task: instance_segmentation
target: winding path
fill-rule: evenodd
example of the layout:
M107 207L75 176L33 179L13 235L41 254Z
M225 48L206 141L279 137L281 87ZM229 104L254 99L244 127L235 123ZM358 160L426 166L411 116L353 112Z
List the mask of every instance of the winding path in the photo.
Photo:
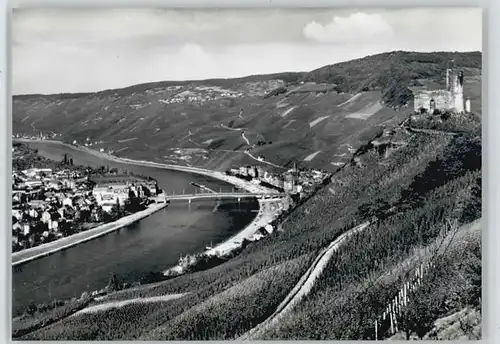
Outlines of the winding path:
M246 128L231 128L227 126L222 123L221 122L220 126L225 129L233 131L241 131L245 129Z
M249 152L247 151L244 153L250 157L255 160L269 165L272 166L279 168L286 169L285 167L277 165L265 160L261 159L259 159Z
M353 228L341 235L326 248L323 248L310 267L295 286L290 292L272 315L261 323L241 336L236 340L252 340L256 339L272 326L274 325L307 295L309 294L313 287L316 280L322 273L334 253L349 237L366 229L370 224L370 222L366 222Z
M178 299L190 293L183 293L179 294L173 294L157 296L152 297L138 298L116 301L112 301L87 307L71 315L75 316L83 314L95 313L104 311L115 308L119 308L124 307L131 304L150 303L166 302L177 299Z
M245 133L246 132L242 132L241 135L242 138L246 141L247 145L251 146L251 145L250 141L246 138Z

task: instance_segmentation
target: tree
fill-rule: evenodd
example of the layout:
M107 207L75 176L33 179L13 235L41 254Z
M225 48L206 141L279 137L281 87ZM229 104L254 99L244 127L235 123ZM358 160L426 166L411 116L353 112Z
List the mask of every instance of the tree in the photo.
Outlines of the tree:
M362 204L358 209L358 213L362 218L367 219L374 217L374 216L380 219L384 218L387 212L391 207L389 203L382 199L378 198L373 201L370 201Z
M117 197L116 202L113 206L110 213L113 219L117 219L117 218L121 217L122 213L122 209L118 198Z
M110 278L110 279L106 288L107 289L110 291L116 291L120 289L119 286L119 282L116 274L114 273L113 272Z
M382 99L384 103L390 106L399 107L406 105L413 97L413 93L402 81L398 80L390 84L388 88L383 92Z
M26 312L30 315L32 315L37 311L37 307L36 304L32 303L27 307L27 308Z
M472 221L480 217L482 212L482 179L480 175L476 180L474 185L472 187L472 194L470 199L464 210L461 218L461 222L467 223Z

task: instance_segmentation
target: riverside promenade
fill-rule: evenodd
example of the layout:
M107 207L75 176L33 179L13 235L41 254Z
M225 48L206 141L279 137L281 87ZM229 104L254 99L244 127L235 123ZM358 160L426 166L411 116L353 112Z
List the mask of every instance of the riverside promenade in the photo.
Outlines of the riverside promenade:
M148 208L138 212L121 218L113 222L101 225L95 228L66 237L44 244L17 252L12 254L12 266L16 266L57 252L110 233L140 220L166 207L168 203L156 203L148 206Z

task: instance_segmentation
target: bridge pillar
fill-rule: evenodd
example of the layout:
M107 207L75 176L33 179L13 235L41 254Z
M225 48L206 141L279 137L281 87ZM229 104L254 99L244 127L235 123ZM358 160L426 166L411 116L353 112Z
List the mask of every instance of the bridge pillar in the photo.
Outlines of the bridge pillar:
M188 200L188 204L191 205L192 201L192 200L190 197Z
M238 197L238 203L242 202L241 201L241 197Z

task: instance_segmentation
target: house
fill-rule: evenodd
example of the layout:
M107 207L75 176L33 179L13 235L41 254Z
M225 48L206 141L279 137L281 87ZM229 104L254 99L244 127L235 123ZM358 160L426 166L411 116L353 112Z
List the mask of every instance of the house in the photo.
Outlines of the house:
M26 223L24 223L23 225L22 223L22 228L24 236L25 235L29 235L30 233L30 225Z
M64 220L65 211L64 207L62 207L58 209L57 212L62 220L63 218Z
M62 183L60 181L56 180L51 180L47 182L47 188L49 188L55 190L60 190L62 186Z
M37 218L39 214L40 213L36 212L38 211L32 208L30 208L28 212L29 216L33 218Z
M65 200L64 199L68 197L65 193L60 192L55 195L55 196L60 203L61 203Z
M260 178L264 176L267 171L263 170L265 169L260 166L255 167L257 168L257 177Z
M91 217L92 221L98 222L102 221L101 220L100 216L97 210L95 209L94 208L91 212Z
M51 222L52 218L51 214L47 211L44 211L41 216L41 220L42 222L47 224Z
M32 200L28 202L29 206L35 209L41 209L45 208L45 201L43 200Z
M288 180L284 182L284 188L285 192L291 193L295 193L296 191L296 189L293 181L289 180Z
M129 190L130 192L130 186L126 184L108 184L100 186L93 188L93 194L96 199L97 203L102 206L105 203L111 203L115 204L117 200L123 206L130 196Z
M105 202L101 204L101 206L104 212L109 213L110 213L113 208L116 204L116 202Z
M59 227L59 225L58 221L51 221L49 224L49 230L51 230L55 232L57 232Z
M252 167L248 168L248 174L249 176L254 178L257 177L257 169L255 167Z
M82 197L78 197L78 196L74 198L73 199L73 205L76 206L81 207L85 205L86 203L84 198Z
M27 188L31 189L35 189L39 188L43 185L42 181L34 179L29 179L31 180L27 180L24 184L25 184Z
M63 206L71 206L72 208L73 204L73 200L69 197L66 197L62 202Z
M60 213L57 211L54 212L53 210L51 213L51 219L52 221L56 221L60 219L61 217Z
M263 227L261 227L254 233L250 240L252 241L256 241L261 239L269 234Z
M13 194L12 201L14 203L21 203L21 194Z
M19 210L14 209L13 211L12 209L12 216L16 218L18 220L16 221L21 221L23 216L22 212Z
M16 222L12 227L13 234L14 233L18 233L22 231L23 230L23 226L18 222Z
M51 176L52 174L52 169L48 168L41 168L43 169L38 169L38 173L41 174L42 174L46 176Z
M247 176L248 172L248 171L247 167L243 166L242 165L239 169L239 174L243 176Z
M72 189L76 187L76 182L74 180L68 179L64 179L62 180L62 184L65 188L69 188Z
M69 220L73 219L75 217L76 211L73 207L68 205L65 205L63 206L64 210L64 214L66 219Z
M265 230L270 234L272 234L274 231L274 227L270 224L269 224L265 226Z

